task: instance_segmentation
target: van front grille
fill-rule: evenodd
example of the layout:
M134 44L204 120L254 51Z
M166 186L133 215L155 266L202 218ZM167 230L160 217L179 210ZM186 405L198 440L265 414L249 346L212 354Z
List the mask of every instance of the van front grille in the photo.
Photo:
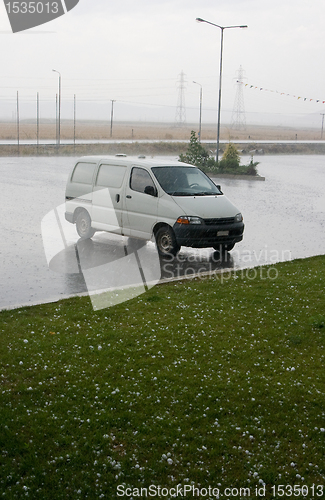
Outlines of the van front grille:
M204 219L205 224L208 225L216 225L231 224L235 222L235 218L234 217L231 217L227 218L214 218Z

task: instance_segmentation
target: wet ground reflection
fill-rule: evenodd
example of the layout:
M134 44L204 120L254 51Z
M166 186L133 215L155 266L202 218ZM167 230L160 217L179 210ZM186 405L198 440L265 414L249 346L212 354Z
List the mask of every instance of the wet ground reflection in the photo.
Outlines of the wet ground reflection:
M103 233L97 233L92 239L84 240L80 239L54 256L49 263L49 268L53 271L62 275L82 275L86 272L94 271L99 267L102 273L104 268L111 270L104 285L100 285L98 277L97 288L101 288L137 284L138 273L132 274L132 269L129 262L127 267L121 266L123 260L126 265L125 258L141 251L142 255L142 262L137 261L137 268L141 267L142 278L146 284L152 281L176 279L196 275L202 275L225 269L234 268L235 262L231 254L227 252L220 252L210 249L183 249L174 257L159 257L157 251L155 243ZM95 282L92 289L96 289Z
M168 259L164 258L160 258L161 272L161 279L171 279L185 277L189 277L194 275L198 276L226 269L231 269L235 267L235 262L232 256L229 252L218 252L210 249L195 251L195 249L181 251L177 256Z

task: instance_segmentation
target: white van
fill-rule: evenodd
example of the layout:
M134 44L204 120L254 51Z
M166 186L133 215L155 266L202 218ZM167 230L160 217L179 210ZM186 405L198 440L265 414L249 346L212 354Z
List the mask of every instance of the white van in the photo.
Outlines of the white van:
M106 231L121 235L149 240L155 238L158 250L161 255L175 255L183 245L197 248L212 247L217 250L231 250L237 242L242 241L244 228L242 214L227 198L208 176L195 166L181 162L129 157L118 155L114 157L89 156L80 158L74 166L68 180L66 190L66 220L75 224L80 238L91 238L96 231Z

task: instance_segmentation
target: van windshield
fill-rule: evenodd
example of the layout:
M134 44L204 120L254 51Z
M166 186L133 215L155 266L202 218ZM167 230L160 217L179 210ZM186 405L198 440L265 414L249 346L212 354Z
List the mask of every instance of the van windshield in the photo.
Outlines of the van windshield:
M163 166L161 167L152 167L153 172L163 190L168 194L174 196L195 196L218 195L222 194L215 184L200 170L196 168L183 166Z

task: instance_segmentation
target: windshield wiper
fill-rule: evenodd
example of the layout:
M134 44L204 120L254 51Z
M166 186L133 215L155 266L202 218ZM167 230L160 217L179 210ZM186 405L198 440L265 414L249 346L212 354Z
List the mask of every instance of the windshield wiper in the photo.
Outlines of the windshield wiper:
M173 192L169 192L168 194L172 196L192 196L192 193L187 192L175 191Z
M192 193L193 196L200 196L213 195L213 196L218 194L220 193L214 193L210 191L209 192L205 191L201 191L203 192Z
M172 191L174 192L169 192L167 193L171 196L191 196L189 197L198 196L204 196L209 195L214 196L222 194L216 192L216 193L209 191L208 193L207 191L195 192L183 191L185 192L179 191Z

